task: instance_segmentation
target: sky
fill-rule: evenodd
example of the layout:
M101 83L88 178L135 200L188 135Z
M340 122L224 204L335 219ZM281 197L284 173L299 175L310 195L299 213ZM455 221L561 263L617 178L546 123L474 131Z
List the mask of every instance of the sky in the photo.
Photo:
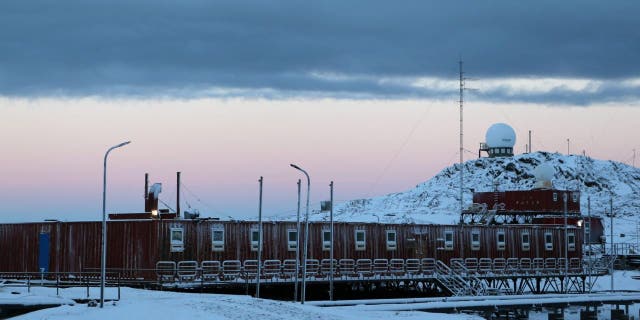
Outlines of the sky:
M142 212L144 173L149 172L151 182L163 182L162 200L175 209L175 172L181 170L184 184L182 208L198 208L203 216L244 217L257 215L259 177L264 176L264 215L296 213L296 180L304 177L288 165L294 162L310 172L312 209L329 196L328 183L335 180L337 202L407 190L458 160L459 118L458 100L459 60L464 60L465 94L465 160L473 159L488 127L497 121L511 124L517 132L516 152L524 152L528 129L533 131L533 150L579 153L633 164L633 149L640 149L635 132L639 126L640 64L636 59L640 48L640 3L633 1L540 1L533 3L508 1L474 2L405 1L399 4L382 1L323 1L318 3L246 1L93 1L4 1L0 3L0 147L0 221L87 220L100 219L103 153L111 146L130 139L132 143L109 154L107 212Z

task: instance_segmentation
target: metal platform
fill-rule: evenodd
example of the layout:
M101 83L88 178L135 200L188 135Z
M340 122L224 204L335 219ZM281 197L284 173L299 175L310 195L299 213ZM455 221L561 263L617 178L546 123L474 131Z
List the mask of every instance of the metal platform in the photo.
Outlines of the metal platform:
M592 269L582 265L581 261L566 262L562 259L493 259L466 259L466 261L451 259L449 266L440 260L428 259L392 259L393 261L364 259L335 262L333 280L335 284L361 291L374 290L381 287L408 290L423 296L435 295L464 296L507 295L555 293L588 293L597 277L605 273L600 270ZM257 262L249 260L243 263L226 261L216 264L217 268L211 269L212 262L203 262L199 268L196 262L158 262L156 270L158 286L164 289L191 289L204 288L213 290L220 289L241 289L250 290L258 283ZM292 271L287 265L268 260L263 263L260 279L260 284L275 287L293 287L294 283L302 280L302 273L296 278L295 266ZM319 286L328 285L330 279L329 262L324 261L310 260L307 267L306 284Z
M448 264L433 258L418 259L348 259L334 260L333 274L329 260L307 260L306 284L314 288L315 299L325 299L332 275L336 290L346 295L352 294L362 297L391 294L397 296L475 296L565 293L588 293L597 278L605 273L602 268L597 269L585 264L579 259L568 261L553 258L543 259L521 259L487 258L451 259ZM274 288L278 295L285 298L295 285L296 281L302 282L302 267L296 273L295 260L263 260L258 276L258 260L232 261L158 261L155 269L108 269L107 285L117 287L126 286L172 290L200 290L210 292L227 292L252 293L258 282L268 288ZM22 281L27 287L32 282L38 282L42 285L61 287L80 286L89 288L98 284L98 272L90 270L76 273L0 273L0 280Z

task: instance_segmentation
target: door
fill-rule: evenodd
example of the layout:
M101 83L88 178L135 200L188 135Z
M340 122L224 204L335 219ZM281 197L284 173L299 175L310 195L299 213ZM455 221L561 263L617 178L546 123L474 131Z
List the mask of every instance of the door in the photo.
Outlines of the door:
M38 266L38 270L41 272L49 272L50 248L50 233L40 233L39 238L39 243Z

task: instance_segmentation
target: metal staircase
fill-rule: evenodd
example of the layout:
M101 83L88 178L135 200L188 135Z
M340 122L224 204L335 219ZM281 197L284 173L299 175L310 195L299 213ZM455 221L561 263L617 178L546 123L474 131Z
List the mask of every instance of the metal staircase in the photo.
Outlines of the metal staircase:
M484 295L485 291L484 283L476 277L470 274L464 265L457 262L453 269L448 266L440 260L436 260L436 279L446 289L451 292L452 296L477 296Z
M613 254L608 254L610 255L603 255L598 259L594 261L593 270L594 272L599 273L609 273L610 270L615 262L616 258L617 260L617 255Z

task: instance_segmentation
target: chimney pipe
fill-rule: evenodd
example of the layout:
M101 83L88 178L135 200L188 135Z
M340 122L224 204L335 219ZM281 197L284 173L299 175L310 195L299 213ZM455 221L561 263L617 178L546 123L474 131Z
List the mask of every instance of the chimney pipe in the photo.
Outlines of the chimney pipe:
M529 137L528 152L530 153L532 152L531 141L531 130L529 130Z
M148 181L149 175L148 173L145 173L145 182L144 187L145 189L144 194L144 198L147 199L148 197L148 187L149 179Z
M145 207L145 212L150 212L151 209L150 208L148 196L149 190L149 174L147 173L145 173L145 183L144 187L145 189L144 194L145 204L144 209Z
M176 217L179 218L180 218L180 186L181 172L177 172L177 188L176 195L177 193L176 206Z

